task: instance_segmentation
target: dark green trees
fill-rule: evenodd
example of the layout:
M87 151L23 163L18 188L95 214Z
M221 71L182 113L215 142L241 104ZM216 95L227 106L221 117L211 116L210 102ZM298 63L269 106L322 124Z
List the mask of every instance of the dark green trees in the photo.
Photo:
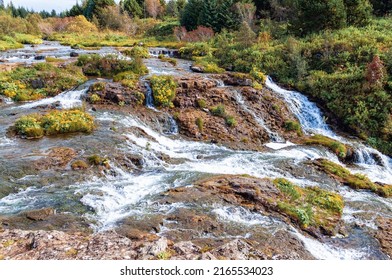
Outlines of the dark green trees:
M235 3L240 2L237 0L189 0L185 6L181 16L181 25L186 27L187 31L197 29L197 26L202 26L211 27L215 32L219 32L225 28L231 29L239 26L240 23L238 14L234 8Z
M120 6L122 10L128 12L129 14L130 15L134 17L141 17L143 14L143 9L141 5L139 4L137 0L124 0L120 1Z
M83 13L86 18L91 19L92 19L93 16L98 14L100 9L102 9L108 6L111 6L116 4L114 0L88 0L83 7L84 9Z
M316 32L326 29L336 29L341 28L345 26L347 17L346 10L344 5L343 0L298 0L294 2L294 8L296 16L291 20L292 27L294 32L299 35L304 35L309 33Z
M382 16L386 15L391 14L392 10L392 0L371 0L371 3L373 7L375 15Z
M347 15L347 25L363 26L369 23L372 13L372 7L369 1L367 0L344 0L344 3L346 7Z

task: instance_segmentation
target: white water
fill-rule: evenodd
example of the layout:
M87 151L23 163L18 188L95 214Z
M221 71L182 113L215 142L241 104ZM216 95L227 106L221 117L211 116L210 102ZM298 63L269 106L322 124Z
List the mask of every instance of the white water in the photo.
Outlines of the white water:
M212 211L219 216L223 222L232 222L244 225L244 226L249 227L260 225L264 228L269 228L274 232L280 229L283 229L288 231L297 238L304 243L305 247L316 259L325 260L352 260L363 259L365 256L365 252L355 249L345 249L337 247L332 247L331 245L323 243L317 240L302 234L292 226L289 226L279 220L256 213L250 211L241 207L218 207Z
M57 107L64 109L68 109L75 108L83 106L82 105L81 97L86 93L88 89L83 89L81 90L72 90L64 92L54 97L44 99L24 104L24 105L19 106L19 108L36 108L34 107L49 105L53 104L60 105Z
M272 131L265 123L263 119L256 115L254 111L249 108L246 104L242 96L239 92L238 90L233 90L235 98L237 102L242 108L245 112L249 113L255 120L268 134L270 138L273 142L283 143L287 142L277 133Z
M358 141L346 139L334 133L326 123L324 118L320 110L315 103L310 102L308 98L299 92L286 90L280 87L268 77L266 81L266 86L281 96L289 107L299 120L303 131L308 134L320 134L334 139L348 145L352 146L355 150L356 158L356 163L362 168L354 172L363 173L370 177L374 181L378 181L383 183L392 184L392 166L391 159L385 155L374 149L366 146ZM378 157L381 162L378 164L374 157Z

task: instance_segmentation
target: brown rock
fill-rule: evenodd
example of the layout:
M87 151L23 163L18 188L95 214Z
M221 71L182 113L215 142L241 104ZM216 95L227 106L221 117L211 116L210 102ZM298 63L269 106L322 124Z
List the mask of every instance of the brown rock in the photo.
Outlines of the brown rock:
M56 214L56 213L55 209L51 208L43 208L45 209L34 210L26 212L26 217L34 221L42 221L46 220L51 216Z
M392 257L392 219L390 218L383 218L381 217L377 219L378 230L375 234L375 237L379 240L381 247L382 251L386 253L391 259Z

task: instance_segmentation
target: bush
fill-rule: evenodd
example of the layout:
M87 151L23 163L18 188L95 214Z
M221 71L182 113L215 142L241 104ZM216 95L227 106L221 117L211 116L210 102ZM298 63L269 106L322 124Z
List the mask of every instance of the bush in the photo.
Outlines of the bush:
M234 117L229 115L230 116L226 116L225 119L226 124L230 127L234 127L237 126L237 122L235 118Z
M88 133L92 132L95 127L93 117L80 110L75 109L71 110L66 110L62 111L56 110L51 111L43 115L36 115L38 114L24 116L16 121L15 126L16 133L21 136L28 138L39 138L45 135L54 135L77 132L84 132Z
M226 115L226 113L225 108L223 104L221 104L217 105L217 106L210 109L211 113L215 116L223 117L223 119Z
M207 107L206 102L204 99L198 99L197 102L199 108L203 109Z
M145 74L149 72L143 63L140 57L137 57L132 60L128 60L122 59L115 55L111 55L101 56L97 54L91 55L82 55L78 57L77 65L82 67L84 73L89 76L97 76L112 77L119 73L124 72L130 71L139 74Z
M156 106L172 107L174 106L172 102L175 99L176 93L177 84L172 76L159 76L153 75L150 80L154 99Z
M203 132L204 126L204 122L202 118L197 118L196 120L196 124L200 132Z
M299 123L296 121L286 121L284 125L285 130L288 131L296 131L298 136L301 136L302 134L302 129L300 123Z
M74 66L70 65L61 68L49 63L38 63L31 67L19 67L9 72L0 72L0 94L10 97L15 101L27 101L40 99L49 96L54 96L64 91L72 88L86 81L86 78L83 74L80 69Z
M139 80L139 75L136 74L131 71L126 71L128 72L124 72L120 73L113 77L113 81L115 82L119 82L124 86L128 88L132 89L136 88L137 85Z
M140 46L136 46L132 48L133 49L123 51L123 55L124 54L131 57L136 58L134 57L147 58L150 56L148 49L144 47Z

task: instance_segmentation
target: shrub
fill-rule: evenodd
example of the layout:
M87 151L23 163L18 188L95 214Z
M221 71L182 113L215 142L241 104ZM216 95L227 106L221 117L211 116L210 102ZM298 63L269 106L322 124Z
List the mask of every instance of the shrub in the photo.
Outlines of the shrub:
M122 85L131 89L134 89L136 86L139 80L139 75L131 71L126 71L128 72L123 72L118 74L113 77L113 81L118 82L120 82Z
M94 128L94 119L88 114L79 110L75 109L71 110L60 111L56 110L52 111L43 115L30 115L24 116L17 120L15 124L15 129L18 135L28 138L39 138L45 135L54 135L75 132L85 132L90 133Z
M99 95L94 93L95 94L92 94L89 98L90 102L93 103L97 103L101 101L101 99Z
M200 132L203 132L204 127L204 123L203 119L199 117L199 118L196 119L196 124Z
M10 97L15 101L26 101L40 99L49 96L54 96L79 84L87 80L79 68L71 65L67 65L61 68L49 63L39 63L29 67L20 67L8 72L0 72L0 94Z
M217 106L210 109L211 113L215 116L224 117L226 116L226 113L225 108L223 104L221 104L217 105Z
M284 125L285 130L288 131L296 131L298 136L301 136L302 134L302 129L300 123L299 123L296 121L286 121Z
M236 119L232 116L229 115L225 117L225 121L228 126L230 127L234 127L238 124L237 123Z
M204 59L197 59L196 63L192 66L201 68L204 73L216 73L220 74L225 72L225 70L224 69L219 67L215 62L203 60Z
M197 102L199 108L203 109L207 107L206 101L203 99L198 99Z
M171 76L166 75L160 76L153 75L150 80L151 84L151 88L153 93L154 100L156 104L156 105L161 106L168 107L172 107L173 105L172 101L175 99L177 84L174 80L175 79Z
M150 55L148 49L142 46L136 46L132 48L133 49L123 51L123 55L124 54L128 56L133 57L148 58Z
M97 76L112 77L119 73L124 72L130 71L139 74L147 74L148 72L140 57L136 57L132 60L128 60L122 59L116 55L111 55L101 56L97 54L91 55L82 55L78 57L77 65L82 67L83 71L86 75L93 76Z

